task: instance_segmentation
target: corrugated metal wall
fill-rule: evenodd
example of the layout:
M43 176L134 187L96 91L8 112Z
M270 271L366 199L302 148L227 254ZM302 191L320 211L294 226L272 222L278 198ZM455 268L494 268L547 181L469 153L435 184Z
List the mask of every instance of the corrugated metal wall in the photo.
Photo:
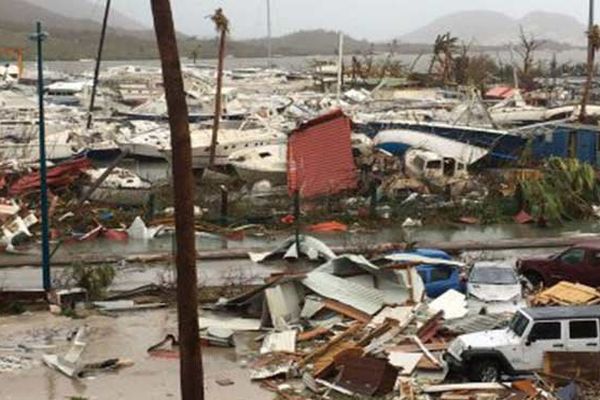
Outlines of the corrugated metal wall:
M288 189L291 195L298 189L302 198L308 198L334 194L347 189L354 189L357 185L357 175L352 154L351 141L351 120L338 110L301 125L301 126L292 133L288 141Z
M553 156L567 158L574 157L581 161L596 166L598 165L598 144L600 132L597 129L572 125L574 126L558 126L551 132L546 134L535 136L532 143L534 157L541 159L548 158ZM575 141L572 145L572 151L570 148L570 140Z

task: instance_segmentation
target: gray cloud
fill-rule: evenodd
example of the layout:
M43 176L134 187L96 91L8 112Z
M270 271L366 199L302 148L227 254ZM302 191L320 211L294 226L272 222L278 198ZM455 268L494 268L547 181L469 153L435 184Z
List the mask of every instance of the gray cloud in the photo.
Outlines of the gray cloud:
M341 30L357 38L364 38L372 40L388 40L418 28L438 17L446 14L465 10L482 9L502 12L513 17L519 17L531 11L538 10L563 13L574 16L583 22L587 19L587 0L272 0L273 30L275 36L303 29L319 29ZM171 0L175 15L177 29L187 34L205 37L214 35L214 30L210 21L204 18L221 6L231 21L232 33L235 37L242 38L262 37L266 35L266 0ZM112 2L119 11L148 25L151 23L150 0L117 0Z

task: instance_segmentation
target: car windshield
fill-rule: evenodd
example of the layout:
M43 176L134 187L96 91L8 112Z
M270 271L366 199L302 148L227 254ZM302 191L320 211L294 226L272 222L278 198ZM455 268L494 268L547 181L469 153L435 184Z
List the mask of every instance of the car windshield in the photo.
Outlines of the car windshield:
M490 284L517 284L518 280L515 273L511 268L495 267L474 267L469 277L469 283Z
M521 313L522 312L517 312L513 317L511 320L508 328L512 331L518 336L522 336L529 322L528 318Z

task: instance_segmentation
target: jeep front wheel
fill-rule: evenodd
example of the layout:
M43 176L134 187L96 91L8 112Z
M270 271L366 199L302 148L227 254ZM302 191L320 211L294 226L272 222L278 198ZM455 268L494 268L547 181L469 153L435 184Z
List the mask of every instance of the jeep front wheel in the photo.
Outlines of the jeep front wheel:
M479 382L498 382L500 379L500 369L499 365L496 361L487 359L481 360L474 360L471 366L469 373L469 377L472 381Z

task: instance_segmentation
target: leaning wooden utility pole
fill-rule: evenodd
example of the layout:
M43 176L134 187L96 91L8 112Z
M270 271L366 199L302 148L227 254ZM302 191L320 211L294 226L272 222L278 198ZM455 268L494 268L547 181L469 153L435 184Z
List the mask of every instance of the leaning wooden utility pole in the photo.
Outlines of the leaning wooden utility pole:
M191 157L191 145L188 120L188 111L185 96L181 67L171 9L170 0L151 0L152 10L157 41L161 60L163 80L168 112L173 156L172 170L175 204L177 287L178 328L180 343L180 379L182 400L204 400L204 383L200 343L199 339L196 259L194 217L193 186L194 182Z
M223 13L220 7L211 18L214 23L217 31L220 35L218 54L217 76L215 102L215 108L212 132L209 161L209 169L214 166L218 133L221 116L221 101L223 66L224 61L226 36L229 29L229 22Z
M588 36L587 63L587 74L580 108L579 119L580 123L586 121L587 105L589 99L590 93L594 70L595 49L594 46L594 0L589 0L589 16L587 38Z

